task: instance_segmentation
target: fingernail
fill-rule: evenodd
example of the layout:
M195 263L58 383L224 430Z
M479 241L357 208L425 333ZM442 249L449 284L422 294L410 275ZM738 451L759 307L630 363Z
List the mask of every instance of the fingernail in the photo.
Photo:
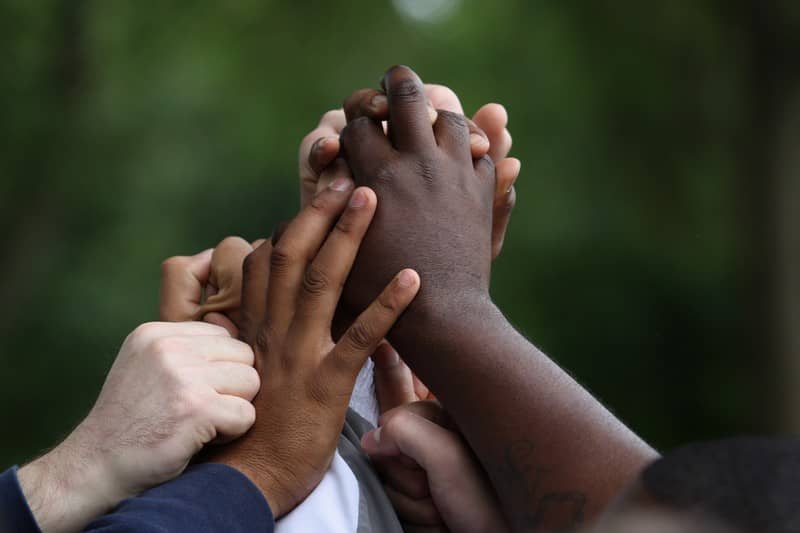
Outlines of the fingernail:
M372 436L373 439L376 445L380 443L380 434L382 429L383 428L379 427L373 431Z
M470 136L470 144L473 146L482 146L486 144L488 144L488 140L482 136L476 133L471 133Z
M395 349L389 349L383 361L385 367L392 367L397 365L400 363L400 359L399 355Z
M318 139L315 143L312 149L315 152L321 150L327 142L328 138L327 137L323 137L323 138Z
M343 192L348 190L352 188L353 182L349 178L341 177L335 180L330 184L330 188L336 191Z
M350 208L357 209L363 207L367 202L366 195L363 190L359 190L354 193L350 200L349 205Z
M399 274L398 279L398 285L403 288L408 288L412 286L415 282L415 275L413 271L409 270L404 270Z
M429 101L428 106L428 112L430 120L432 124L435 123L438 118L438 114L437 112L432 106Z
M386 96L382 94L378 94L373 96L370 102L371 107L378 109L382 109L388 106L388 100Z

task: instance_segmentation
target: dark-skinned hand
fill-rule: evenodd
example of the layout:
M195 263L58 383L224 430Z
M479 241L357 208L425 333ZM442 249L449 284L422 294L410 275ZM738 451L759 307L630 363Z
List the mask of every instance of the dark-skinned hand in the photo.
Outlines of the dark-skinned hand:
M240 335L255 351L255 365L261 378L261 388L254 401L257 421L244 437L214 453L210 460L227 464L244 473L263 492L276 518L284 515L305 499L322 479L332 459L358 372L400 314L414 297L419 287L419 278L412 269L400 269L370 305L335 344L331 337L331 322L352 263L375 211L376 197L369 188L353 189L352 180L341 176L313 199L287 227L277 244L264 243L246 258L243 271Z
M469 125L462 115L441 110L432 126L422 81L410 68L400 66L390 69L382 81L389 107L388 136L384 134L381 122L363 115L361 107L348 105L357 98L347 99L345 112L350 120L341 137L342 148L357 184L372 187L381 201L372 224L365 237L344 291L343 300L352 314L364 309L401 265L411 265L420 275L423 287L401 322L412 315L457 311L457 302L487 298L492 254L492 215L495 193L495 170L492 160L486 156L474 161L471 154Z

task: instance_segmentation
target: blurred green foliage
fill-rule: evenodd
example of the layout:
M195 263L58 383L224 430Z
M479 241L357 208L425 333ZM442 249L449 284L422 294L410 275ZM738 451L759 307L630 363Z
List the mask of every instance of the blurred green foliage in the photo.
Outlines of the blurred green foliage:
M125 335L141 322L155 320L160 262L167 256L199 252L232 233L252 239L269 234L275 222L290 217L297 207L296 146L326 110L336 107L353 89L376 85L385 69L395 63L411 64L424 79L453 87L470 113L486 101L501 101L509 111L515 156L523 161L516 209L504 252L496 265L492 293L517 326L657 447L730 433L774 430L777 424L764 410L770 364L759 347L766 333L751 321L750 295L758 290L751 254L759 234L745 231L760 213L748 207L744 151L758 106L753 90L753 31L747 2L497 0L456 2L454 11L437 22L412 21L388 1L333 2L273 0L130 2L71 0L1 0L0 5L0 213L2 253L0 264L0 413L5 436L0 441L0 466L26 460L58 441L89 408ZM799 29L796 3L784 2L781 16L786 32Z

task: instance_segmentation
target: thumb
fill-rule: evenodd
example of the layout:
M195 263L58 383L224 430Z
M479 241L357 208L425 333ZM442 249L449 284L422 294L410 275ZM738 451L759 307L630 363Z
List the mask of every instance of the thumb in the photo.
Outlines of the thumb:
M454 450L463 450L463 445L456 434L428 420L409 411L403 411L392 417L386 424L367 433L363 436L361 441L362 447L367 454L374 457L380 457L404 455L416 462L420 467L430 474L443 464L450 464Z
M375 390L379 405L381 414L400 406L416 401L415 386L413 375L410 369L402 360L397 352L388 342L383 341L372 356L374 364L374 374Z
M161 279L159 313L160 320L173 322L195 320L200 307L204 287L208 281L210 273L213 249L208 249L200 253L192 256L177 256L169 258L161 264Z
M209 279L210 283L216 287L217 292L208 297L200 312L201 316L211 312L226 313L232 313L235 323L238 316L236 316L241 304L243 264L246 257L253 251L253 247L250 243L239 237L227 237L217 245L213 253Z
M457 434L405 409L391 418L382 426L364 435L361 440L362 448L371 458L404 456L415 462L426 474L432 499L444 523L450 531L508 531L507 526L500 510L499 502L484 472L476 461L467 445Z

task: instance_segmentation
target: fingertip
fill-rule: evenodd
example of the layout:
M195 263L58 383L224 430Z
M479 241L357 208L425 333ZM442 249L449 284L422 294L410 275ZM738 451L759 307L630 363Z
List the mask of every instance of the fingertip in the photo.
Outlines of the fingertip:
M400 272L397 277L397 285L402 289L414 289L418 287L420 283L420 279L418 274L415 270L408 268L410 269L405 269Z
M378 452L379 450L381 427L378 427L364 434L361 438L361 446L364 451L368 454L373 454Z
M381 79L380 82L384 92L391 89L391 84L395 77L400 77L411 76L421 83L421 80L417 74L408 66L400 64L396 64L389 68Z
M521 161L515 158L506 158L498 163L496 166L496 174L497 184L496 197L500 198L504 195L510 192L511 188L519 176L521 168Z
M501 104L490 103L483 106L473 115L473 119L479 126L485 130L490 137L496 138L506 128L508 115L505 109Z
M355 188L353 192L348 204L349 209L360 209L365 207L370 208L375 206L377 199L373 190L368 187L362 187Z

